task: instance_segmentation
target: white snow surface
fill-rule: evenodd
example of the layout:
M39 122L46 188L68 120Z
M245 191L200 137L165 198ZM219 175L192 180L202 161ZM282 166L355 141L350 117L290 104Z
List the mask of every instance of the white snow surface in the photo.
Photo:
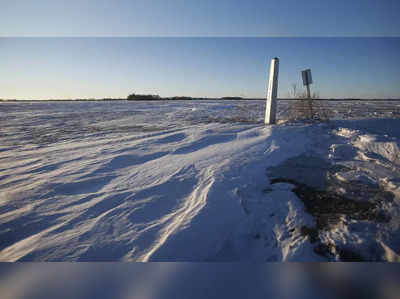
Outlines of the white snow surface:
M300 233L301 226L315 226L313 216L306 212L303 203L292 191L293 185L284 183L271 184L265 170L299 155L311 155L348 167L351 171L336 173L337 178L347 181L357 180L378 185L393 193L395 197L383 207L392 217L390 223L378 224L352 220L348 225L326 233L320 238L359 249L368 256L371 240L380 246L383 260L398 260L400 245L399 229L400 159L399 153L400 119L377 119L335 120L323 124L290 123L268 126L263 125L264 101L177 101L173 102L88 102L0 103L0 261L251 261L322 261L326 259L316 254L308 238Z

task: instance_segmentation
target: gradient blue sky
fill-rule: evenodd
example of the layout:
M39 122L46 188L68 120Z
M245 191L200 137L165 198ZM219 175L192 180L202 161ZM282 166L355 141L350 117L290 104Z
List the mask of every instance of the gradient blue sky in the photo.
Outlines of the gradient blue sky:
M270 0L237 1L229 0L68 0L0 0L0 98L32 99L125 97L130 93L155 93L164 96L185 95L199 97L241 96L248 97L264 97L266 92L267 71L271 57L278 56L281 60L279 96L286 97L294 82L301 88L300 70L311 67L315 83L311 89L319 92L321 97L400 98L400 0L339 0L333 1L311 0L306 1Z
M302 89L300 70L307 68L312 68L314 83L311 90L319 92L321 97L350 98L400 98L400 38L142 38L0 38L0 98L35 99L43 99L125 97L131 92L158 94L162 96L184 95L198 97L240 96L247 97L265 97L268 70L270 59L277 55L280 59L279 97L286 97L294 82Z
M0 36L114 36L118 35L151 36L200 36L319 36L400 36L400 0L309 0L305 1L293 0L133 0L0 0Z

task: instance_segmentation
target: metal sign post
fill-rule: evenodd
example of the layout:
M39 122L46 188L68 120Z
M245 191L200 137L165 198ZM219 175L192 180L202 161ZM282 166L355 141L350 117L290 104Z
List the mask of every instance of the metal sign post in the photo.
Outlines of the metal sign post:
M312 69L307 69L303 71L302 72L303 85L306 86L307 90L307 96L310 100L311 97L311 94L309 85L313 83L312 81L311 70Z
M267 94L266 107L265 120L265 124L274 124L276 120L276 104L278 85L279 62L279 59L276 57L271 60L271 61L269 77L269 81Z
M309 69L307 69L303 71L302 72L303 85L305 85L307 89L307 95L308 101L307 99L308 109L308 114L309 112L308 118L312 119L314 116L313 106L311 96L310 87L309 85L313 83L312 81L311 70Z

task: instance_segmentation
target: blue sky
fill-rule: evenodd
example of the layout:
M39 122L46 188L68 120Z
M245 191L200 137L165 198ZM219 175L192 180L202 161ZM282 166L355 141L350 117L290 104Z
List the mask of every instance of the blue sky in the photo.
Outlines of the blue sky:
M255 36L400 36L399 0L309 0L305 1L291 0L128 0L0 0L0 36L130 36Z
M125 97L131 92L158 94L165 96L182 95L200 97L240 96L247 97L266 97L267 76L270 60L275 56L280 57L280 69L278 97L286 97L291 88L291 84L296 83L299 89L303 90L300 71L306 68L312 68L314 83L310 89L319 93L321 97L350 98L400 98L400 38L0 38L0 98L33 99L44 99Z
M248 97L265 97L267 69L271 58L277 55L281 60L279 96L286 97L294 82L301 88L300 70L311 67L315 83L311 88L323 97L400 98L400 33L400 0L338 0L334 1L310 0L306 1L272 0L235 1L230 0L41 0L0 0L0 98L15 98L19 99L124 97L131 92L159 94L163 96L185 95L199 97L241 96Z

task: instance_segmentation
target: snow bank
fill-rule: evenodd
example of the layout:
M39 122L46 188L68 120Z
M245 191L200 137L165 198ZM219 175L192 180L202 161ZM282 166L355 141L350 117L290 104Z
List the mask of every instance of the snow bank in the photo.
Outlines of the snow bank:
M357 244L371 238L382 242L385 254L393 259L398 252L398 238L392 237L398 226L395 216L398 211L398 146L395 133L387 137L377 132L368 133L360 123L303 124L299 123L265 127L262 123L262 103L241 101L237 102L221 102L115 103L62 103L6 104L1 106L0 189L0 261L276 261L308 261L326 259L315 253L307 235L302 234L302 227L315 225L315 220L292 190L294 185L281 183L272 185L265 169L277 168L282 176L292 173L294 179L322 188L324 179L315 170L328 171L331 164L343 165L334 174L343 181L361 181L379 185L397 195L384 209L393 216L391 222L374 228L374 233L380 232L380 238L368 234L356 237L349 224L320 236L330 241ZM296 157L314 164L307 169Z

